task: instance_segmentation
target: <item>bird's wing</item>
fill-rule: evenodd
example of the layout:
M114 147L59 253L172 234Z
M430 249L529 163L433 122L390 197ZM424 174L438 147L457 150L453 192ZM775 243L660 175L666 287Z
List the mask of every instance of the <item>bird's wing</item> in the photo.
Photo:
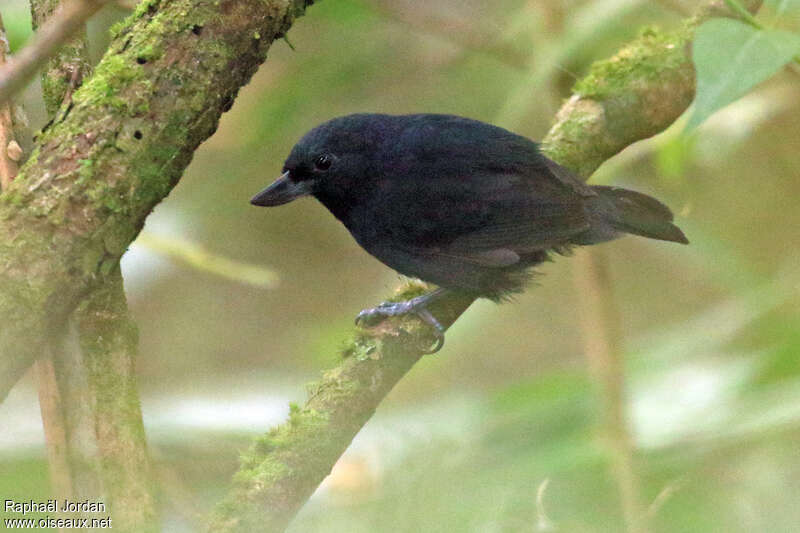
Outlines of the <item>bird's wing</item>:
M542 201L514 198L502 204L502 210L492 214L481 227L456 237L447 248L452 251L473 251L477 252L502 248L508 248L518 253L523 253L550 248L565 244L575 235L589 229L589 224L582 204L579 200L575 201Z
M376 190L382 221L393 239L428 254L437 254L488 266L506 266L520 260L520 255L565 245L572 237L590 228L585 208L585 198L596 194L572 173L541 155L536 144L527 139L497 127L457 117L427 116L406 128L384 156L388 167Z
M394 191L384 196L386 208L380 211L385 214L391 213L385 221L397 242L402 242L406 248L422 255L446 257L488 267L501 267L515 264L526 254L565 245L576 235L589 229L583 197L551 178L478 173L465 179L455 178L418 181L408 185L414 189L414 194Z

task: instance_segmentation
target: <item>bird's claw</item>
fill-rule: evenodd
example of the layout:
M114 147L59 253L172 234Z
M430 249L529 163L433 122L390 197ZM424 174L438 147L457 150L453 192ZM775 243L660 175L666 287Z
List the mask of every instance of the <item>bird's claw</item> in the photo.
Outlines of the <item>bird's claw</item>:
M423 306L416 306L406 300L405 302L384 302L375 307L362 310L356 317L355 322L357 326L371 327L376 325L389 317L412 313L416 314L423 322L431 326L435 339L435 344L430 348L426 349L424 353L429 354L437 352L443 347L445 338L445 329L429 310Z
M438 352L443 347L445 340L445 329L441 324L426 307L420 307L414 311L420 319L432 327L435 338L435 344L424 352L427 354L432 354Z

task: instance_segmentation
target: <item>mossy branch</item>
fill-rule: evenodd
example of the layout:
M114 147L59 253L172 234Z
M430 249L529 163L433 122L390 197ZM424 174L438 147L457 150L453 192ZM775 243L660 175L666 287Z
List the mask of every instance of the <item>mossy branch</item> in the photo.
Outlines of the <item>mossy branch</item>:
M85 24L81 23L73 28L74 33L70 38L68 33L63 33L64 41L58 49L58 53L50 57L46 55L42 56L45 64L45 68L41 76L43 98L48 117L52 119L63 102L90 72ZM31 0L30 4L33 29L37 31L43 31L47 21L52 20L61 4L61 0ZM94 5L81 14L89 17L96 9ZM60 25L57 18L54 25ZM96 7L101 7L99 2Z
M235 477L233 487L225 501L218 506L209 531L218 532L281 532L319 484L326 477L337 460L386 395L419 359L435 340L428 326L422 325L414 318L405 318L385 322L372 330L358 330L342 353L343 363L326 373L320 381L309 386L309 399L303 408L292 405L289 421L256 440L249 451L243 455L241 468ZM449 327L467 308L473 299L454 296L431 305L430 309L445 327ZM393 299L408 299L419 295L430 288L411 282L396 293Z
M109 274L102 285L94 289L78 307L72 317L77 329L80 352L79 364L83 367L86 378L86 393L95 443L97 469L103 499L109 506L115 529L127 533L143 533L160 531L156 501L156 488L147 448L135 373L135 361L138 350L138 331L128 309L121 273L118 268Z
M77 353L69 348L67 342L53 343L53 348L45 351L34 364L42 422L45 436L52 494L58 498L74 499L81 497L95 499L100 497L96 463L90 451L94 446L94 442L89 443L86 438L92 434L92 409L86 391L86 369ZM90 69L83 25L74 25L75 37L50 58L41 57L51 65L41 77L45 107L49 118L53 118L67 92L67 87L72 75L52 67L61 63L73 65L74 72L86 75ZM30 0L33 29L41 27L51 20L59 5L59 0Z
M78 348L60 342L61 350L52 350L52 357L42 357L36 363L40 398L57 405L42 405L42 416L46 434L64 434L64 443L47 442L51 473L70 482L68 492L59 496L71 498L78 496L103 500L109 507L115 528L125 532L145 532L158 530L154 483L148 455L134 369L138 346L137 330L129 313L121 273L117 267L86 296L70 319L78 335ZM51 121L61 106L70 99L73 92L91 72L85 28L77 28L76 34L63 45L55 56L49 59L42 77L43 99ZM41 27L58 15L59 0L31 0L31 11L34 28Z
M337 460L389 391L421 357L430 340L428 327L412 317L387 320L371 330L359 330L345 349L343 363L324 374L320 382L310 387L310 396L304 407L292 406L289 420L256 440L242 458L241 467L234 477L233 486L225 500L218 504L209 532L282 532L296 513L331 470ZM694 95L694 74L689 50L694 30L701 21L712 14L728 14L710 10L717 2L686 21L678 31L665 33L650 29L610 59L596 63L588 76L576 84L574 95L561 109L542 147L549 157L587 177L604 161L634 142L651 136L665 129L686 110ZM452 297L438 302L433 312L449 327L472 302L468 299ZM398 295L405 298L417 295L420 288L412 285ZM748 6L755 9L762 2L752 1Z
M18 174L19 168L18 169L19 153L15 158L13 151L9 149L14 145L19 149L19 144L15 137L13 118L13 103L9 102L0 102L0 191L7 189ZM9 55L8 42L2 18L0 15L0 69L5 65Z
M199 144L215 131L221 114L230 108L237 93L264 60L271 42L285 34L296 17L301 16L311 0L174 0L169 2L144 0L125 22L114 28L114 40L92 76L76 92L37 141L35 149L12 186L0 198L0 313L7 321L0 330L0 400L42 351L49 335L62 329L68 316L92 287L117 267L121 255L136 236L152 208L166 196L179 179Z

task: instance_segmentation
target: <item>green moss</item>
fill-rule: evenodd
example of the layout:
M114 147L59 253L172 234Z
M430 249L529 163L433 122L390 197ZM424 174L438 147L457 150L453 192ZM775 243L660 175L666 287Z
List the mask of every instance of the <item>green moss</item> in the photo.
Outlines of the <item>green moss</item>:
M331 405L339 403L339 401L350 397L360 389L360 383L353 378L345 377L346 373L344 367L340 366L324 373L323 379L314 391L311 397L318 397L324 403Z
M657 79L665 72L674 70L688 60L684 48L691 38L693 27L690 23L678 30L673 32L663 32L653 27L646 28L637 39L623 49L610 59L594 63L588 75L578 82L573 89L575 93L584 97L603 99L610 95L619 93L637 83Z
M352 339L344 345L340 353L342 359L353 357L359 360L364 360L370 358L375 354L378 347L378 341L372 334L362 331L357 330Z
M109 55L99 64L94 76L74 95L73 100L76 105L109 106L128 115L135 116L146 112L150 109L148 101L152 90L152 81L144 77L144 70L135 60L127 55ZM124 88L125 94L121 94Z
M254 483L262 486L271 484L278 480L287 476L292 471L286 464L280 461L268 458L262 461L250 468L240 470L234 475L234 483L250 486Z
M69 89L70 82L59 73L60 72L50 72L42 77L42 88L43 98L47 105L48 110L54 112L60 107L62 99Z
M160 3L160 0L142 0L137 6L133 13L132 12L131 18L136 19L143 17L145 15L150 14L156 11Z
M78 178L75 183L80 186L85 184L91 181L94 176L94 159L88 158L78 160L79 169L78 167Z
M88 198L96 208L106 210L111 213L118 214L126 213L129 208L127 203L123 194L116 190L108 187L108 185L101 180L97 180L92 182L85 192L86 198Z
M294 402L290 402L289 423L291 425L296 425L301 414L301 409L298 404Z
M149 62L154 61L158 59L163 55L163 51L161 46L151 43L146 45L137 51L137 58L141 61Z
M129 27L129 19L124 19L114 23L109 29L109 34L112 40L118 38L123 32L123 31Z
M410 299L426 294L432 290L431 286L421 281L412 279L401 285L389 299L389 301L394 302L404 301Z
M301 408L296 404L290 404L290 414L289 419L285 424L272 428L269 432L254 440L253 445L249 451L242 455L242 464L254 464L261 461L264 456L277 450L283 450L297 441L306 438L320 427L328 422L328 416L313 409Z

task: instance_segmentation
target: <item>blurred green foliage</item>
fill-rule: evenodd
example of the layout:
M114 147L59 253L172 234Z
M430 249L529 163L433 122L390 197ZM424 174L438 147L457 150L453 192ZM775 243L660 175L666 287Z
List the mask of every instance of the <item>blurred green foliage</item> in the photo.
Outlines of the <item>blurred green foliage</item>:
M264 289L199 270L135 244L123 264L131 306L140 328L141 356L138 364L150 445L160 474L168 531L200 531L203 513L219 498L235 468L237 452L276 418L239 418L263 408L272 393L284 407L305 397L301 384L333 365L357 311L389 296L399 277L369 257L322 207L309 200L270 210L250 208L248 198L277 176L292 144L309 128L336 115L358 111L455 113L505 125L533 138L541 138L575 80L650 24L670 28L681 22L680 1L601 0L390 2L383 0L327 0L314 6L288 35L296 50L276 42L266 63L223 118L217 134L202 146L180 184L147 222L152 233L193 243L237 263L266 265L280 280ZM800 521L800 454L800 283L798 237L800 81L796 69L785 68L740 100L713 115L689 138L680 135L684 123L628 149L602 167L592 180L620 184L653 194L672 207L693 244L685 248L630 237L604 246L609 255L627 350L627 399L645 503L650 503L654 532L794 531ZM420 362L391 395L293 525L292 531L539 531L601 532L622 530L622 521L607 448L598 437L598 394L582 355L570 258L558 258L518 301L500 306L479 301L452 327L445 350ZM15 447L6 440L0 450L0 494L39 498L48 493L42 446ZM25 419L37 414L31 383L16 392L30 401L0 406L0 423L12 436ZM0 2L14 48L26 37L28 16L23 1ZM102 12L91 34L96 43L122 10ZM764 19L780 13L780 28L795 32L782 9L796 3L772 1ZM35 87L24 98L33 119L42 118Z
M800 64L800 33L766 28L756 18L749 18L749 23L728 19L713 19L704 23L697 31L692 50L697 77L697 94L692 115L687 126L693 128L700 124L715 111L729 104L748 92L751 88L769 78L788 63L796 59Z

